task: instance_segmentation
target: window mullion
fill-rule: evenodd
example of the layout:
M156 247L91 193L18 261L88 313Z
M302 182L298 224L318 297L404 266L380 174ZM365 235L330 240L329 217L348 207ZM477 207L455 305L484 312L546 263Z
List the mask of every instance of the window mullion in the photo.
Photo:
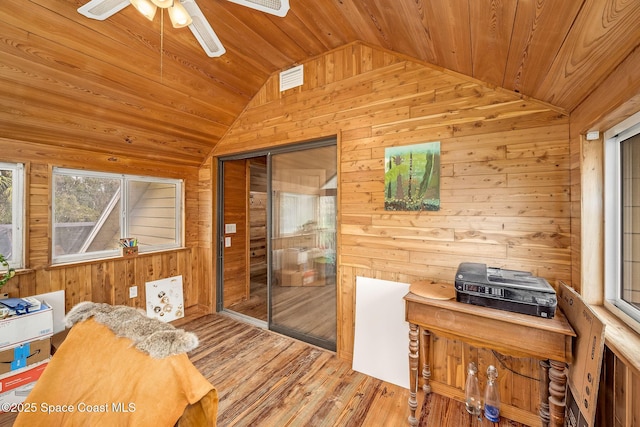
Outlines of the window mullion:
M24 165L20 164L17 164L13 176L12 200L13 232L12 241L13 239L13 254L12 259L15 268L20 268L24 266L23 258L24 258L23 244L24 236L24 230L23 226L24 220L24 178Z
M121 238L129 237L129 222L127 216L129 195L128 180L123 176L121 180L121 195L122 193L121 202Z

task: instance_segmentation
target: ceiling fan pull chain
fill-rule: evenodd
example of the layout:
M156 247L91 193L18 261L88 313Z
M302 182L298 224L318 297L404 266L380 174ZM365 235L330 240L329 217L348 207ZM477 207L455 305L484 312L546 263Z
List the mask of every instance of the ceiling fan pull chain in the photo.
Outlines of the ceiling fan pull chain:
M160 81L162 85L163 83L163 60L164 50L163 46L164 28L164 16L163 9L161 9L161 33L160 54Z

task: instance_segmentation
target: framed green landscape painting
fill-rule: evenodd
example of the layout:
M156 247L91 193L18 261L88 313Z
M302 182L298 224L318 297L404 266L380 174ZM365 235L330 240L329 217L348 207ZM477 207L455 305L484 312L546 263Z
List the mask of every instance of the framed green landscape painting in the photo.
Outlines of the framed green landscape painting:
M392 211L438 211L440 207L440 141L397 147L389 147L385 149L385 210Z

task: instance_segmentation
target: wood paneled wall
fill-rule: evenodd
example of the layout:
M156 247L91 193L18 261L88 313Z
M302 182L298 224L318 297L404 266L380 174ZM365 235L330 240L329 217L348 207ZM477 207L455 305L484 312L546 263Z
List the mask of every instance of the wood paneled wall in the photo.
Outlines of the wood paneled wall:
M208 212L207 221L210 221L212 187L206 165L200 169L194 167L168 168L165 163L98 154L82 150L40 145L7 139L0 139L0 160L10 162L21 162L26 164L27 177L26 192L27 207L26 242L26 269L22 271L2 289L12 296L26 296L65 289L67 311L77 303L87 300L145 308L145 282L178 275L183 275L185 306L187 315L196 315L212 311L210 236L200 231L199 217ZM51 183L51 173L54 166L120 173L127 173L184 179L185 195L185 243L182 249L149 254L142 254L134 258L117 258L54 266L50 265ZM138 298L129 299L128 287L138 285ZM211 231L210 225L204 225L205 230ZM201 198L207 203L200 203Z
M249 208L250 244L249 250L250 262L250 276L252 280L255 277L266 281L267 269L267 235L266 231L267 203L267 193L262 191L253 191L250 193Z
M619 427L637 427L640 423L640 405L637 404L640 393L640 376L630 368L607 347L605 349L598 400L598 409L596 416L597 425Z
M266 155L255 159L249 159L250 169L250 180L249 184L250 190L249 208L250 246L249 250L250 262L250 276L251 280L256 280L260 282L266 283L267 265L267 183Z
M570 120L572 185L572 284L590 304L601 305L605 302L604 253L604 161L603 133L640 110L640 76L637 72L640 67L640 50L636 49L612 74L595 89L585 101L572 111ZM635 427L640 426L640 411L637 403L640 399L640 359L639 355L640 337L632 329L620 325L620 321L606 308L598 307L598 315L605 323L606 347L597 417L597 425ZM584 134L589 131L600 131L600 139L587 141Z
M249 145L254 149L314 139L334 134L339 134L340 189L339 220L340 227L339 266L341 270L340 293L347 298L341 307L341 353L350 356L352 337L351 327L354 278L361 272L389 274L402 281L424 278L452 282L459 261L485 262L494 266L528 270L555 283L556 278L570 282L570 171L568 118L550 107L408 59L361 44L352 44L305 64L305 85L282 93L278 91L278 75L272 77L214 151L215 156L241 152ZM441 210L437 212L388 212L384 210L384 147L413 144L441 140Z
M549 106L392 53L357 43L333 51L304 64L304 86L279 93L277 74L269 80L214 150L215 156L243 152L249 146L256 149L337 135L339 168L338 305L338 354L347 359L352 357L356 276L363 276L410 283L417 279L452 282L459 261L476 261L499 267L528 270L554 283L558 279L571 282L569 117ZM386 147L415 144L430 141L441 141L441 209L437 212L389 212L384 210L384 153ZM447 386L460 387L460 343L450 343L440 349L435 360L447 360L446 372L440 378ZM534 384L505 391L504 402L529 411L538 399Z
M502 267L529 270L555 283L558 278L578 289L590 303L602 298L601 184L598 179L601 148L597 143L585 143L581 135L589 129L603 130L640 109L640 80L634 72L640 65L640 51L636 51L571 114L571 120L553 107L414 60L357 42L305 62L305 85L280 93L277 74L269 79L212 153L218 156L338 135L339 186L338 355L348 359L352 355L356 276L363 276L405 282L423 278L451 282L459 261L479 261ZM67 309L82 300L144 306L143 282L181 273L185 280L185 299L188 315L211 311L215 297L213 266L216 251L214 237L217 162L212 156L200 167L173 168L158 160L143 160L114 155L112 150L85 151L86 142L73 148L54 134L47 139L61 144L54 146L0 138L0 160L27 164L27 268L2 289L17 297L64 289L67 295ZM185 178L186 247L181 250L63 266L50 267L50 179L52 166ZM384 148L431 141L441 141L441 211L410 213L383 211ZM493 354L473 355L475 350L455 341L440 340L433 351L442 369L433 373L436 381L449 394L459 393L465 358L476 357L494 364L502 363ZM535 412L536 381L523 377L536 372L533 360L502 360L519 372L501 382L504 401L526 412ZM634 367L622 368L625 360L612 358L618 371L634 372L630 378L610 386L621 391L630 384L624 396L627 404L638 400L638 374ZM629 405L615 404L619 419L638 416ZM140 297L128 300L128 285L138 284Z
M249 249L249 228L248 224L249 204L249 186L250 168L247 160L241 159L224 162L224 199L222 212L224 225L224 240L229 239L229 247L225 241L223 261L223 280L225 285L223 295L225 308L249 298L250 286L249 276L250 268L248 256ZM235 231L227 233L226 229L227 225L235 225Z

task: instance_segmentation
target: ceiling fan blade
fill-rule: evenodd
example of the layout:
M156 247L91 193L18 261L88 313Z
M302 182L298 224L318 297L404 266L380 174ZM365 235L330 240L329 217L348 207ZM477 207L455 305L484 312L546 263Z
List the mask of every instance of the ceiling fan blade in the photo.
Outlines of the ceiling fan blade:
M234 3L238 4L261 11L281 17L285 17L289 9L289 0L228 0Z
M130 0L92 0L77 9L79 13L89 18L99 20L104 20L108 18L126 7L130 4Z
M210 57L218 57L224 54L226 51L218 37L208 22L206 18L194 0L181 0L181 3L192 18L192 24L188 26L206 53Z

